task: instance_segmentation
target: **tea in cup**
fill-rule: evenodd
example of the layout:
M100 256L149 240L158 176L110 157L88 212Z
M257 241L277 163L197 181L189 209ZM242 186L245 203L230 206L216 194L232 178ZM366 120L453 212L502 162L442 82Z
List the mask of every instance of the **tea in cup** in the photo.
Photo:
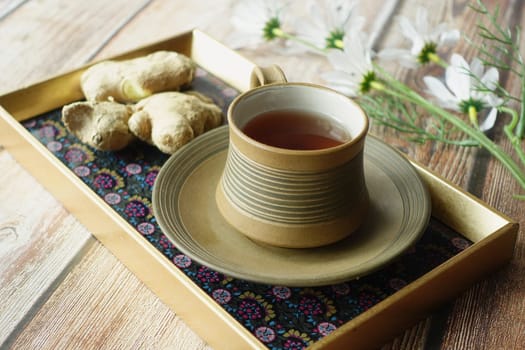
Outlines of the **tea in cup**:
M262 83L237 97L231 104L228 111L229 135L230 139L226 165L216 190L216 199L220 212L229 223L244 235L258 242L274 246L293 248L305 248L318 247L336 242L346 237L356 230L365 219L370 204L364 176L363 153L368 126L368 119L362 109L349 98L329 88L307 83L288 83L281 71L276 68L264 70L257 68L254 72L253 86Z

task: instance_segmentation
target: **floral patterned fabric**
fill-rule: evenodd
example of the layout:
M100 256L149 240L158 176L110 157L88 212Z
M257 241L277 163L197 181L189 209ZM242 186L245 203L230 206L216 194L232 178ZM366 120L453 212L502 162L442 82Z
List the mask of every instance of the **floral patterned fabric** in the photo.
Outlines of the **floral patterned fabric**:
M88 186L134 227L149 242L246 328L270 349L301 349L329 334L342 325L394 293L454 255L470 246L470 242L433 218L420 241L390 265L368 276L336 285L313 288L297 288L259 284L231 278L194 262L187 256L181 253L161 232L153 214L151 203L152 188L159 170L168 157L152 147L139 142L120 152L101 152L88 147L67 132L60 120L62 110L58 109L24 122L25 127ZM209 96L226 111L229 103L239 93L200 68L191 88Z

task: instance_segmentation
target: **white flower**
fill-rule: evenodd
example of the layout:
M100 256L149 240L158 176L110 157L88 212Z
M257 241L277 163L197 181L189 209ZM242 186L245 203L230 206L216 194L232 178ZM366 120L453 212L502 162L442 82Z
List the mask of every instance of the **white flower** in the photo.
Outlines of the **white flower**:
M372 51L365 43L367 42L364 33L360 32L354 32L347 35L343 38L344 46L344 51L337 49L332 49L326 56L335 70L322 75L329 86L348 96L355 96L359 94L368 92L372 88L371 85L376 79L374 69L372 63Z
M450 47L456 44L460 37L460 32L455 29L449 30L447 23L441 23L432 28L429 22L427 9L421 7L417 9L415 21L413 24L407 17L399 16L399 23L402 35L411 41L412 45L410 49L404 49L392 48L383 50L379 54L380 58L397 60L403 65L409 68L415 68L420 64L424 64L433 60L437 52L439 47Z
M309 42L318 48L323 49L337 48L341 49L343 45L343 37L348 33L361 30L364 23L364 17L357 16L355 9L358 1L338 0L333 0L317 1L311 0L306 4L309 10L308 17L303 17L296 20L294 24L295 32L298 38Z
M234 8L232 14L231 22L235 30L228 39L229 46L235 49L243 47L250 48L255 48L264 41L269 41L278 37L281 29L282 21L282 9L287 5L287 1L279 0L244 0L239 2Z
M480 130L486 131L493 127L497 114L497 108L504 102L493 93L497 88L499 77L499 73L497 69L491 66L485 73L483 64L478 58L474 58L469 66L466 60L460 55L453 53L450 64L445 71L445 84L440 80L431 76L425 76L423 79L431 94L437 98L440 105L449 109L468 114L472 122L477 125L477 115L481 110L491 107L490 111L483 122L479 127Z

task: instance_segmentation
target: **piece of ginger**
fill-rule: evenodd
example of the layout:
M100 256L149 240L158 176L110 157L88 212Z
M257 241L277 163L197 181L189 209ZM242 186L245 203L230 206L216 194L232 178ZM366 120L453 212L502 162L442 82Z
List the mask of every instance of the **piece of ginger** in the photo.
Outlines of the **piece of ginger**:
M114 151L122 149L134 140L135 136L131 133L128 127L128 121L133 111L133 107L113 102L104 102L89 101L85 102L77 102L64 106L62 110L62 120L67 129L83 142L97 149L107 151Z
M222 111L211 99L199 93L193 91L188 93L174 92L166 92L155 94L140 101L135 106L135 111L129 120L129 129L140 139L156 146L164 153L172 154L182 146L204 132L220 125L222 121Z
M81 88L87 100L92 101L102 101L113 100L119 102L135 102L154 93L171 90L179 90L181 86L187 85L194 79L196 66L192 59L182 54L171 51L158 51L148 55L132 59L120 61L103 61L88 68L81 76Z

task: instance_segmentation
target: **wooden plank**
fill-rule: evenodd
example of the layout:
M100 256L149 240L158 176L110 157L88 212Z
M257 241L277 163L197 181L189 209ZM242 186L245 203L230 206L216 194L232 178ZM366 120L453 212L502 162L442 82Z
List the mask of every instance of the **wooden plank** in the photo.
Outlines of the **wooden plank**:
M68 348L87 349L178 349L212 350L183 323L179 318L139 281L102 246L96 243L85 256L80 264L76 266L61 284L59 289L52 295L27 326L25 330L12 344L12 349L47 349L51 350Z
M0 31L2 39L0 43L0 67L2 71L0 78L0 94L13 90L80 65L91 59L105 43L109 40L132 18L147 4L149 0L123 0L107 1L99 0L76 2L68 1L44 0L27 2L5 17L0 19Z
M99 54L98 59L111 56L138 46L146 44L194 28L200 29L226 45L232 42L231 37L234 30L230 21L232 10L236 1L226 0L218 0L213 2L213 7L208 0L197 0L189 2L181 0L171 1L158 0L146 8L117 35ZM262 65L279 64L286 73L290 81L305 81L321 83L320 74L328 66L325 57L310 53L291 53L283 47L270 49L268 45L261 44L261 48L253 49L239 49L238 51L246 57L257 64ZM382 24L388 22L391 12L395 10L395 6L401 0L368 0L366 6L359 6L359 13L368 19L365 28L376 31L384 26ZM305 11L305 4L299 1L293 9L294 16ZM384 12L385 17L378 15Z
M164 0L156 0L146 7L123 28L98 54L95 58L97 60L117 55L120 53L188 31L198 28L220 40L225 36L229 27L229 14L232 4L232 0L214 0L212 7L209 0L195 0L191 1L177 0L168 1Z
M106 343L109 348L122 348L123 343L128 345L123 348L150 348L201 349L207 348L204 342L195 336L174 313L164 305L133 275L104 248L97 241L91 253L93 258L82 258L83 254L77 249L65 250L61 247L55 247L62 252L68 251L71 255L79 254L83 262L62 284L58 281L45 292L33 289L34 294L43 302L57 285L57 290L33 320L27 325L26 330L22 331L25 322L30 321L34 312L27 314L23 308L20 313L27 316L18 325L18 330L13 327L5 327L4 331L9 337L3 345L11 345L15 348L59 348L65 346L80 346L86 348L100 347L100 343ZM62 62L63 67L74 68L93 58L99 49L105 45L105 40L112 40L114 35L120 28L109 28L109 34L105 32L108 28L94 22L94 27L86 28L85 32L102 41L83 43L83 37L77 33L71 33L72 44L81 46L83 54L75 59L68 57L68 62ZM27 16L42 18L40 24L45 23L48 15L27 11L23 14L17 13L25 24ZM161 13L167 26L154 26L149 28L168 28L174 17L168 12L163 12L156 8L155 13ZM27 81L39 79L41 72L30 65L24 69L35 70L34 75L28 76ZM100 300L106 297L111 298L102 303L111 306L106 312L97 314L100 310ZM199 17L191 16L192 8L185 12L179 12L180 19L188 18L194 20ZM71 285L71 278L83 276L81 287ZM113 18L113 24L123 13L117 14L113 11L106 14L105 19ZM142 42L131 39L128 48L140 46ZM151 41L163 38L152 30L145 33L154 34ZM121 7L133 10L132 6L126 2L126 6L115 5L109 10ZM45 69L53 74L60 73L55 68L49 66ZM54 43L53 38L32 38L30 40L45 40ZM41 278L53 277L48 273L38 273ZM22 57L31 43L25 43L29 46L21 47ZM42 57L42 62L49 62L56 58ZM195 25L185 25L179 31L185 31ZM9 300L5 309L16 308ZM130 18L135 13L129 11L123 20ZM36 312L42 305L33 303L33 308ZM84 237L89 240L90 232L84 232ZM17 301L23 302L28 300L16 297ZM54 207L64 210L57 202ZM71 333L72 324L78 329ZM6 81L12 82L13 78L5 77ZM11 231L6 228L6 235L11 235ZM120 286L116 292L112 288L116 286ZM21 23L19 18L13 22ZM76 11L78 7L69 9ZM87 16L95 16L94 12ZM66 266L70 264L64 259ZM63 307L69 301L70 305ZM14 35L20 31L13 31ZM200 7L205 5L202 1Z
M370 134L380 135L383 140L403 152L413 159L427 166L452 182L462 185L465 181L465 172L458 171L458 169L469 169L472 162L470 149L457 149L429 142L423 145L417 145L409 141L406 136L391 129L372 123ZM396 10L392 19L379 38L375 47L377 51L387 48L396 47L409 47L410 44L407 39L401 36L398 21L400 15L414 20L418 7L422 6L427 9L431 23L435 24L445 21L450 22L451 2L404 1ZM433 327L443 327L439 323L435 325L436 316L430 316L381 348L383 350L412 349L410 350L423 349L427 347L438 348L442 339L430 337ZM406 83L419 88L423 87L416 80L422 78L421 73L416 74L411 70L401 67L397 63L383 62L384 67L400 79L404 78ZM428 73L428 69L422 68ZM456 164L452 167L450 163Z
M71 215L31 176L4 150L0 152L0 199L0 262L0 301L0 345L10 339L37 310L68 271L70 265L75 263L79 252L94 242L88 231Z
M20 6L28 0L3 0L0 4L0 20L5 17L9 15L10 13L14 11Z
M389 130L381 130L389 143L396 145L415 159L425 164L453 182L459 184L504 212L520 221L522 226L518 240L515 259L504 269L490 278L474 286L453 304L448 317L443 324L432 324L433 330L437 337L434 341L443 342L440 348L474 348L479 349L512 348L521 346L524 342L525 307L524 303L512 304L508 300L522 300L522 293L525 283L522 277L524 266L523 258L524 244L522 239L525 207L523 202L518 202L511 198L511 194L517 190L517 186L500 164L494 161L484 151L432 144L416 147L403 141L403 137ZM477 19L474 13L466 7L467 3L459 2L441 11L432 9L433 18L451 17L462 31L472 37ZM491 9L498 3L507 18L513 14L522 13L521 4L508 2L485 1ZM476 53L472 48L463 43L454 50L470 57ZM502 131L499 127L494 136L498 141L502 139ZM443 339L439 335L440 331L435 329L442 326ZM397 76L404 76L408 72L400 71ZM508 82L507 87L512 88L512 82ZM424 334L416 334L414 338L418 338ZM510 150L509 146L504 143L504 148ZM437 343L428 346L438 347ZM395 341L391 347L396 348ZM426 6L431 6L427 1Z
M468 181L468 169L471 169L475 150L470 148L459 148L431 142L421 145L410 142L406 135L385 127L374 125L371 129L371 133L381 135L386 142L404 152L411 158L425 165L442 176L456 184L464 187ZM400 47L409 48L411 43L400 35L398 16L404 16L414 21L418 7L424 7L429 12L429 19L433 25L443 22L447 22L452 26L461 29L466 26L464 19L464 11L467 5L454 5L452 1L430 2L419 0L405 2L399 7L391 27L385 33L376 49L379 51L385 48ZM409 85L413 87L419 92L424 93L425 87L422 81L423 76L429 74L440 75L441 69L432 66L422 67L416 70L408 69L398 65L397 63L383 62L382 64L397 77L402 79ZM460 45L454 51L461 52Z
M63 207L13 160L6 151L1 151L0 163L2 183L0 194L0 255L2 262L0 268L0 298L2 302L0 309L0 344L8 344L14 339L61 281L71 267L81 259L88 241L94 244L91 234L65 211ZM0 17L0 32L2 36L0 43L0 67L3 73L0 79L1 92L19 88L32 82L77 66L87 61L132 17L146 5L147 1L115 1L110 3L103 1L77 2L40 1L19 4L19 8L14 6L15 2L10 2L9 11L3 11L4 17Z
M492 349L508 343L501 340L501 328L498 324L509 323L511 337L509 344L522 344L523 322L515 322L515 320L523 320L523 306L513 307L507 301L520 299L516 293L524 288L522 283L519 287L511 287L510 284L516 284L516 276L509 278L509 272L503 272L475 286L454 304L452 309L445 308L429 320L430 328L419 327L419 331L413 332L408 331L383 349L394 349L399 348L420 349L425 347L418 340L426 340L428 346L446 348L477 348ZM419 146L410 143L400 134L389 129L373 127L371 132L381 134L388 142L451 181L472 191L483 199L487 198L471 186L473 178L480 177L484 187L500 193L502 188L516 188L509 181L509 175L501 171L496 175L480 173L478 169L489 161L485 153L474 149L461 148L432 143ZM472 36L476 21L476 16L467 6L467 2L418 2L427 8L431 14L431 20L437 22L451 20L462 32ZM414 73L401 68L396 70L396 76L406 77L408 83L438 70L427 68L421 73ZM523 220L523 203L517 206L515 201L513 206L498 207L511 216ZM400 45L399 37L391 32L386 34L381 43L382 47ZM416 1L405 2L399 13L409 17L414 15ZM475 53L463 41L453 50L470 57ZM516 274L523 269L522 263L516 263L520 259L515 259L508 268ZM401 339L413 339L413 344L399 347ZM506 10L521 13L520 5L513 4L519 8ZM504 10L510 4L498 2ZM501 283L506 285L505 292L501 292ZM498 329L494 332L487 332L488 329ZM492 204L498 203L500 199L492 201ZM491 2L493 8L496 2ZM518 251L521 245L518 241ZM500 312L503 307L506 312ZM444 344L439 345L444 338ZM503 300L507 300L506 307ZM507 311L511 311L512 318ZM484 326L480 327L481 322Z
M523 295L525 288L525 280L522 275L525 270L525 202L512 198L512 194L518 193L519 187L516 182L503 167L500 163L495 161L485 152L480 152L481 159L478 163L484 164L486 169L473 183L474 190L483 199L508 215L519 221L521 228L519 232L514 258L511 263L492 277L476 285L467 292L455 303L448 321L443 344L444 348L454 346L459 349L469 347L478 349L521 348L525 342L525 306ZM523 28L525 21L523 14L523 4L519 2L512 3L508 6L492 0L488 5L492 10L497 5L501 6L501 18L500 23L506 23L511 27L518 24ZM500 116L498 127L492 133L493 137L507 152L511 152L511 147L503 133L502 124L508 120L506 116ZM506 88L516 94L519 90L519 80L512 78L508 78L505 72L500 72L502 82ZM524 48L525 42L522 37L521 47Z

